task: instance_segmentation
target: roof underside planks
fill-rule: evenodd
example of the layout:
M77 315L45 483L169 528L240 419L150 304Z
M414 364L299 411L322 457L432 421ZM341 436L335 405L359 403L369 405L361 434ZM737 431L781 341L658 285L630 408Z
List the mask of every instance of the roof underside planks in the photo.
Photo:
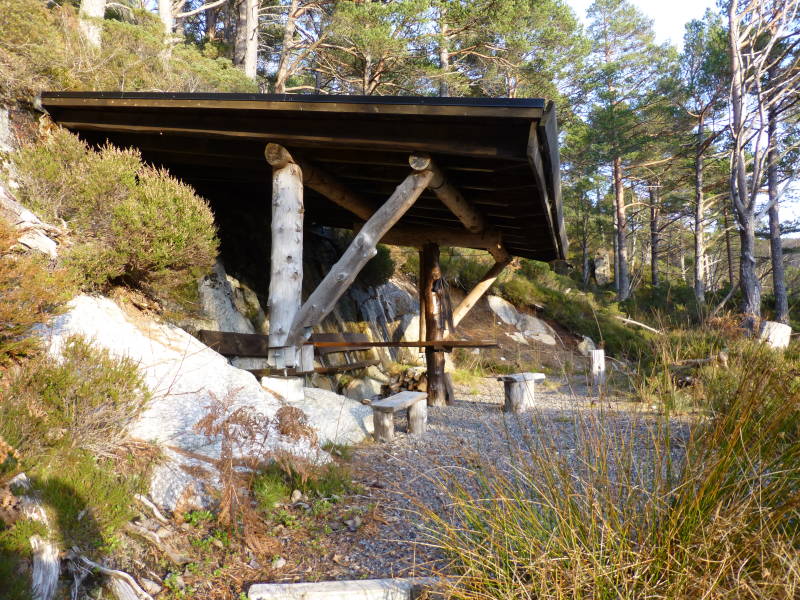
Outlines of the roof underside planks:
M505 247L513 255L548 261L566 256L566 239L561 208L557 130L553 108L540 99L507 99L167 93L95 92L44 92L40 103L56 122L76 132L93 145L111 141L115 146L140 148L144 160L163 167L198 190L218 212L235 199L267 205L271 169L263 157L266 142L281 143L294 154L326 170L378 208L410 171L407 158L411 152L429 152L450 181L501 235ZM444 206L432 191L427 190L399 222L397 227L421 227L464 231L457 217ZM305 186L306 223L352 229L361 220Z

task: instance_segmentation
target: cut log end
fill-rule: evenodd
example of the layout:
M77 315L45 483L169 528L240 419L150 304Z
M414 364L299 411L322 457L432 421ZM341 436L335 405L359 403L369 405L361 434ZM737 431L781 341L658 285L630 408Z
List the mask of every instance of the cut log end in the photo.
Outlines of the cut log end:
M429 169L432 163L432 160L429 154L425 153L415 153L410 155L408 159L410 167L416 171L421 171Z
M297 164L294 159L286 148L278 144L272 143L268 143L265 149L265 157L268 163L275 169L279 169L284 167L288 164Z

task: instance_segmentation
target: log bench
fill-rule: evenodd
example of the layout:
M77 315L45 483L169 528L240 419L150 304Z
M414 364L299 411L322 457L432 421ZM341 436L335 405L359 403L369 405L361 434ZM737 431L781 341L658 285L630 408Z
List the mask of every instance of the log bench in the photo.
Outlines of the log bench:
M504 382L505 401L503 411L506 412L520 413L533 407L535 382L544 380L546 376L542 373L535 373L528 372L524 373L497 376L497 380Z
M408 409L408 433L415 435L422 435L426 429L427 419L427 393L423 392L403 391L381 400L372 403L374 419L374 429L376 441L389 442L394 438L394 413L404 409Z

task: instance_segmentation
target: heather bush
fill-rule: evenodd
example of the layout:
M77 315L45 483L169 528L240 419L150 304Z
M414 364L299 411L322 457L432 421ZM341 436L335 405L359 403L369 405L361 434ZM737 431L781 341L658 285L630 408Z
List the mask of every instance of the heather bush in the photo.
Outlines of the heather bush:
M141 290L156 298L191 303L196 280L211 269L217 254L218 243L212 214L207 204L188 186L171 177L167 172L144 164L138 151L105 146L95 152L67 130L57 129L38 142L22 148L13 158L19 179L22 201L47 219L66 222L74 235L74 244L62 253L62 263L73 272L84 290L103 291L114 285L123 285Z
M72 287L67 276L63 271L51 269L44 256L19 251L15 248L17 241L17 233L13 227L0 217L0 302L0 365L9 361L31 353L37 347L37 341L29 335L33 327L46 321L71 295Z
M79 90L92 89L115 90L258 92L256 85L227 59L217 57L191 44L177 44L168 52L162 27L155 16L144 10L126 11L127 21L108 19L103 21L103 42L100 48L91 47L80 35L76 11L70 6L50 6L42 0L0 0L0 98L29 101L41 90Z
M136 363L129 359L112 357L106 350L96 348L81 337L72 337L65 342L58 362L47 356L32 358L12 369L3 403L0 407L0 436L26 457L38 456L50 449L63 447L89 450L98 455L111 455L124 438L126 428L140 413L148 398L148 391L144 384Z

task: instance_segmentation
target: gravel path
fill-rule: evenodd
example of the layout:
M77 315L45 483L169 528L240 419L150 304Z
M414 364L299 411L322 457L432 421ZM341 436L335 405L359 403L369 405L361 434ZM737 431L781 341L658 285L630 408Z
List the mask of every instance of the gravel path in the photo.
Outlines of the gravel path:
M507 464L514 449L524 448L534 437L547 439L559 453L574 454L579 445L598 434L613 435L623 443L630 442L638 456L645 458L649 451L648 440L656 419L642 404L611 400L596 401L578 381L566 382L555 390L552 383L537 387L534 411L524 416L506 415L502 412L503 385L493 379L484 379L478 385L457 386L456 395L459 399L454 405L441 408L429 407L427 434L420 438L406 435L406 419L400 414L396 415L397 436L391 444L368 443L356 449L352 463L356 478L367 486L373 502L377 502L383 522L375 535L360 541L350 552L348 563L355 565L362 576L377 577L426 575L445 566L441 553L425 545L424 525L414 508L416 500L423 499L428 506L441 506L437 484L444 469L457 476L481 460L499 466ZM688 428L687 422L675 421L673 425L674 439L685 439ZM673 458L679 458L681 443L675 443Z

